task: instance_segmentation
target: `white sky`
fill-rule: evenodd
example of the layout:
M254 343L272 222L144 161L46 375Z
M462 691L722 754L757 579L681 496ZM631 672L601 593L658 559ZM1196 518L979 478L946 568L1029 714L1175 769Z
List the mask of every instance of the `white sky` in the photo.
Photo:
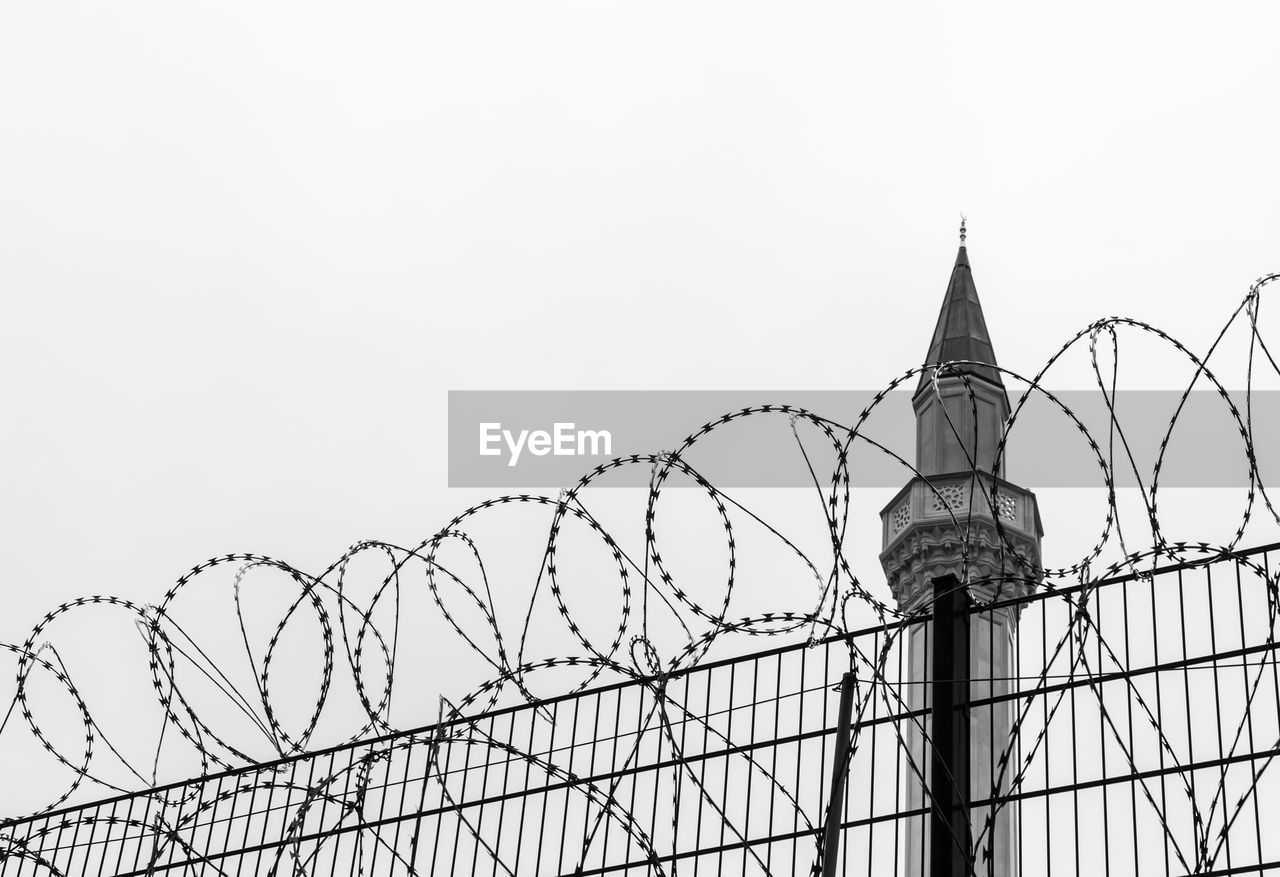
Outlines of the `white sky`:
M111 592L151 602L193 562L229 551L262 551L314 571L363 537L415 544L481 495L445 487L445 392L460 389L875 389L923 357L955 252L959 212L969 215L972 264L1000 364L1030 373L1074 330L1110 313L1149 319L1202 350L1260 273L1280 269L1280 163L1277 159L1280 8L1274 4L770 3L222 3L7 4L0 9L0 361L5 376L0 528L4 598L0 639L19 642L44 610L75 595ZM1177 387L1181 381L1132 359L1125 370L1131 388ZM877 574L872 534L863 567Z

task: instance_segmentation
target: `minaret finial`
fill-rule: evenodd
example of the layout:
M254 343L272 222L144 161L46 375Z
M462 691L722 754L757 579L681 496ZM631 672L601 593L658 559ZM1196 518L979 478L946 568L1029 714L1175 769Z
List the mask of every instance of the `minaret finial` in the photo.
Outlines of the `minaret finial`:
M961 215L960 236L960 243L961 247L965 247L966 235L966 218L964 214Z

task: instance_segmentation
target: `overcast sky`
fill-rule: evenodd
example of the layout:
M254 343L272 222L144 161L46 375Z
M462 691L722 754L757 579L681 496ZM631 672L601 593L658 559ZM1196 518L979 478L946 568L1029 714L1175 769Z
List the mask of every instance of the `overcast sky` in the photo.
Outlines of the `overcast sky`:
M446 391L462 389L875 389L923 358L955 253L959 214L968 214L970 258L1000 364L1031 373L1075 330L1112 313L1151 320L1202 351L1259 274L1280 269L1279 7L1272 3L962 3L242 3L5 4L0 10L0 360L5 378L0 526L4 596L0 639L19 642L44 610L80 593L112 592L150 603L193 562L228 551L261 551L316 570L364 537L413 544L481 496L445 486ZM1125 362L1132 388L1178 387L1182 381L1138 360ZM876 531L866 543L865 568L875 574Z

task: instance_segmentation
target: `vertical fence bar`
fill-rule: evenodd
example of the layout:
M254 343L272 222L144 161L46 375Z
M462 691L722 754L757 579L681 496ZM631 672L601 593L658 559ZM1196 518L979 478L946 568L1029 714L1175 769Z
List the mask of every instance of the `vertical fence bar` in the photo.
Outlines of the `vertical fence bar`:
M843 817L844 789L851 756L850 750L851 720L854 697L854 674L850 671L844 674L840 686L840 700L837 721L836 741L822 850L823 877L834 877L839 859L840 828Z
M933 579L934 594L932 676L932 750L930 846L930 877L962 877L970 872L968 861L970 848L969 815L969 718L968 714L969 644L969 603L966 589L953 574Z

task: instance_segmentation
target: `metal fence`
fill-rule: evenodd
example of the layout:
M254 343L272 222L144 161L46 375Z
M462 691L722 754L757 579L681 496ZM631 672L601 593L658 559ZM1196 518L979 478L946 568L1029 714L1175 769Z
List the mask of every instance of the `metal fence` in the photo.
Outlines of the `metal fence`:
M801 874L824 866L839 874L936 874L924 844L943 796L930 794L941 763L965 817L946 839L964 871L981 875L1253 874L1280 867L1280 770L1267 770L1280 745L1280 676L1275 657L1276 591L1267 547L967 608L969 686L957 685L967 764L937 762L943 724L930 715L943 679L927 660L942 614L715 662L660 678L631 681L0 824L1 874L8 875L273 874L691 874ZM838 845L821 839L830 814ZM842 681L848 733L840 737ZM833 781L843 792L830 810Z

